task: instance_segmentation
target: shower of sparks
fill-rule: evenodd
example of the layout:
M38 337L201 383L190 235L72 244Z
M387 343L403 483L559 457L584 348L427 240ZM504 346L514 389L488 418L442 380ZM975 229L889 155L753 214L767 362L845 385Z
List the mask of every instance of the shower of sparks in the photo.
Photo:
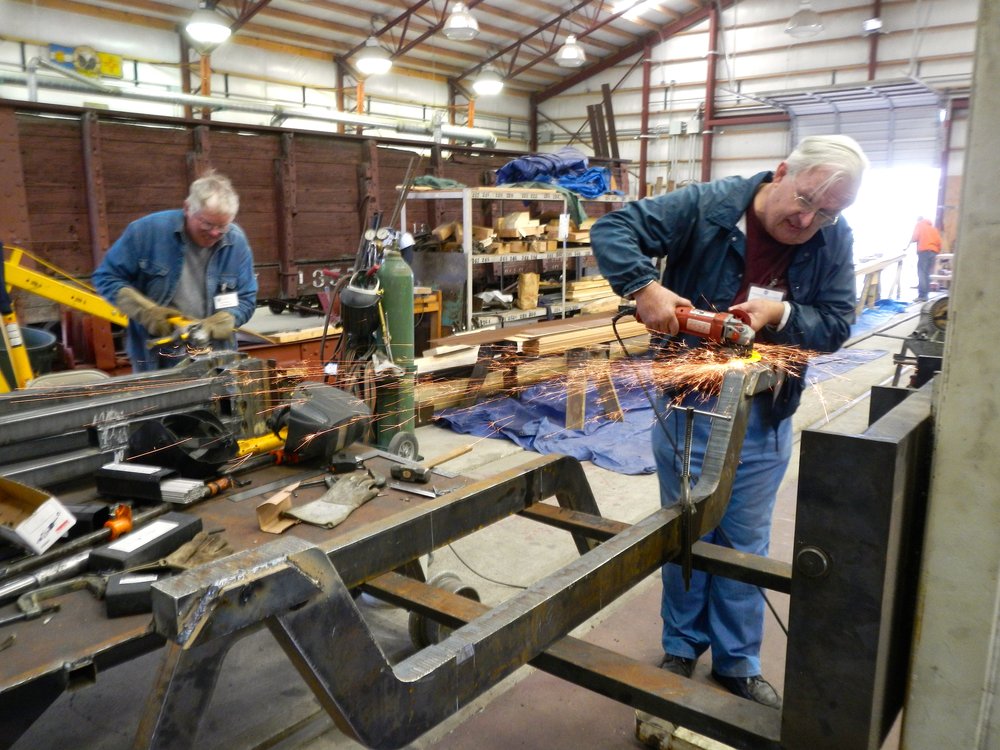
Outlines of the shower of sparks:
M652 363L647 358L610 360L598 357L585 359L568 373L561 357L527 358L521 355L506 355L494 359L484 388L466 378L421 378L419 386L424 400L433 401L436 409L474 401L470 409L535 388L535 400L565 400L569 386L592 391L599 380L612 378L618 392L646 389L651 393L666 391L678 401L693 393L717 395L727 370L749 366L766 366L787 374L798 374L815 352L784 346L758 343L755 348L761 360L751 363L727 347L709 346L694 348L672 345L657 353ZM276 381L262 371L233 369L242 397L277 396L265 412L247 416L265 422L273 411L301 401L290 396L302 381L320 381L346 390L375 412L375 389L379 389L378 418L388 423L413 424L410 398L417 402L417 387L369 372L370 360L338 362L339 378L329 376L320 361L304 361L286 364ZM152 381L137 380L74 388L64 386L53 392L25 390L12 394L19 403L43 406L48 402L57 405L64 399L79 396L94 398L119 396L118 405L127 410L130 398L182 384L189 385L197 380L178 373L176 379L163 375ZM498 436L515 416L490 422L488 437ZM158 410L152 406L145 409L134 408L125 418L145 416ZM607 413L587 414L588 422L607 421ZM365 441L373 439L369 428ZM613 410L614 403L601 405ZM348 428L346 423L331 429ZM305 440L320 438L319 433Z

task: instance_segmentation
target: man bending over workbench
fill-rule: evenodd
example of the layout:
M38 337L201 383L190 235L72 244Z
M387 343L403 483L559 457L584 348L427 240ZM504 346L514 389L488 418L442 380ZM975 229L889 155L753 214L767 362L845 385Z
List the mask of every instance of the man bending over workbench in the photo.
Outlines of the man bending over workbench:
M193 182L183 208L153 213L131 223L109 250L92 279L98 292L129 318L125 347L135 372L150 371L173 366L185 356L188 335L198 334L200 345L215 349L236 348L235 329L247 322L255 310L257 289L252 252L242 228L233 223L239 208L239 199L229 179L212 171Z
M637 317L662 341L678 334L685 306L745 315L758 341L825 352L837 351L849 337L856 302L852 232L840 213L855 201L867 160L857 143L846 136L807 137L774 171L695 184L664 195L632 202L598 220L591 230L593 252L616 293L636 300ZM699 571L693 573L686 591L680 567L670 562L663 567L662 644L665 653L662 668L689 678L699 657L711 648L713 678L731 693L777 709L782 699L761 673L760 652L763 635L764 599L758 587ZM779 392L758 394L754 399L729 503L719 526L704 537L706 541L756 555L767 556L775 498L792 453L792 419L804 387L802 375L789 377ZM686 413L673 409L652 432L663 507L679 501ZM695 418L690 476L698 476L711 424L708 418ZM682 404L712 410L695 394ZM652 259L667 258L661 278ZM685 338L689 345L704 345L705 339ZM670 399L665 393L658 401L661 412Z

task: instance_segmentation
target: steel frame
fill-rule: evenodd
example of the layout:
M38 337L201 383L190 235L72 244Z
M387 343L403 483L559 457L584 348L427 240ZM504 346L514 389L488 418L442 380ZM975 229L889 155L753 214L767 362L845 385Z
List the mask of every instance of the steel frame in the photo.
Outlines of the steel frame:
M191 675L202 670L197 653L205 644L211 669L218 668L219 640L231 641L265 623L339 727L368 746L382 748L404 746L564 637L567 633L675 556L681 548L681 513L675 507L663 508L598 545L576 534L580 558L395 666L388 664L352 599L350 589L416 560L423 554L555 494L563 508L597 517L599 513L578 461L544 458L520 469L483 481L390 518L327 551L286 538L155 585L154 618L158 631L192 653L185 668L173 671L162 691L165 703L189 702L191 685L215 683ZM714 419L700 479L692 491L698 536L716 526L726 508L753 394L773 386L778 378L768 367L741 364L726 373L716 411L727 418ZM776 747L780 713L713 690L714 715L745 746ZM175 718L166 712L150 727L150 747L179 747L192 741L190 714ZM357 684L369 686L362 697Z

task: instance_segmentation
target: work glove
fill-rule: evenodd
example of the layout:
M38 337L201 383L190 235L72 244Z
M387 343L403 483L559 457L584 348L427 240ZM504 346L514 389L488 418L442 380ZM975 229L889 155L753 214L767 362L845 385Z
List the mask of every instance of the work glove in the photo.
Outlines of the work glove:
M342 522L356 509L378 495L378 478L367 473L355 472L353 474L345 475L331 486L321 497L302 506L286 511L284 515L291 516L307 523L328 528L334 528Z
M212 339L227 341L232 337L235 326L235 318L231 313L223 311L219 311L200 321L202 330Z
M183 317L181 312L176 309L159 305L143 295L133 288L125 286L120 289L115 299L115 304L129 319L134 320L141 325L154 337L162 337L170 335L173 331L174 326L168 319L176 317Z

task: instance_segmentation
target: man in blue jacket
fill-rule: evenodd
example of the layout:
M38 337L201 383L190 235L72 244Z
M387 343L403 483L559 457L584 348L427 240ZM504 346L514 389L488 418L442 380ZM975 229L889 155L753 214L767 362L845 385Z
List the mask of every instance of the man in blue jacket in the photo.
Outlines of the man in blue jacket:
M132 222L109 250L92 279L98 292L129 318L125 347L135 372L149 371L172 366L185 356L179 344L149 348L149 340L170 336L175 330L170 318L180 316L200 322L212 348L236 348L234 330L250 319L256 306L257 285L251 250L243 230L233 223L239 208L239 198L227 177L211 172L193 182L183 208L155 213Z
M638 316L656 336L677 335L676 306L690 306L708 310L745 310L760 341L831 353L848 339L856 302L851 230L840 214L855 201L867 160L857 143L844 135L807 137L775 170L748 178L730 177L631 203L597 221L591 231L592 246L600 268L617 293L635 300ZM760 655L764 613L763 593L754 586L694 571L687 592L678 565L663 566L663 668L689 678L701 653L712 649L712 678L734 694L773 707L781 707L780 696L761 674ZM768 553L772 510L791 454L791 417L799 403L804 385L802 376L789 378L777 394L759 394L754 400L730 501L721 523L704 540L757 555ZM653 442L663 506L679 501L681 460L675 448L684 446L685 416L672 410L665 420L667 430L654 428ZM709 419L698 417L695 424L691 474L698 476L710 427ZM652 261L665 257L665 269L661 277Z

